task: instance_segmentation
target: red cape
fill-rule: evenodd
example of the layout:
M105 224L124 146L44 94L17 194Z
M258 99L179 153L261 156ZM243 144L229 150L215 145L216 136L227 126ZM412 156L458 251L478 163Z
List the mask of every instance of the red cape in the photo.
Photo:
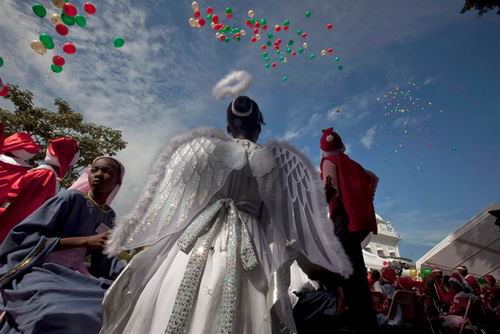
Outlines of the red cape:
M3 202L11 203L5 208L0 208L0 242L2 242L13 227L22 221L44 203L48 199L56 195L56 189L57 179L55 174L50 169L33 169L14 182Z
M377 233L377 224L373 202L376 187L379 179L372 173L364 169L361 165L349 158L346 154L340 152L330 156L326 156L322 158L320 167L323 171L323 161L328 160L336 166L337 176L337 180L339 188L339 196L348 217L348 231L352 233L355 232L370 232ZM329 204L330 213L332 216L335 204L333 199Z
M32 167L11 164L0 160L0 206L3 204L10 188L15 181L27 173Z

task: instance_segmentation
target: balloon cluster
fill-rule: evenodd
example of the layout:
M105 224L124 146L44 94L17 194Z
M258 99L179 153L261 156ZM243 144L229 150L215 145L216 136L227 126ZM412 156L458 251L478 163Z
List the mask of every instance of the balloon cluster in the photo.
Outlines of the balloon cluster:
M52 13L49 18L56 32L61 36L65 37L69 35L70 31L69 27L76 25L83 28L87 25L87 19L85 15L80 14L77 7L67 0L52 0L53 5L60 10L60 13ZM42 32L37 40L33 40L30 47L37 53L44 56L48 50L53 50L55 47L54 39L49 33ZM54 73L61 73L66 62L65 57L60 54L53 55L51 68ZM42 19L47 16L47 10L41 3L35 3L32 7L34 14L38 17ZM76 46L71 42L68 41L62 45L62 52L68 55L74 55L77 51ZM83 3L83 11L89 16L96 14L96 7L90 2Z
M240 43L246 36L252 44L258 44L262 52L262 58L265 69L272 69L277 68L279 64L283 64L287 63L290 57L305 56L312 61L318 56L314 52L307 54L306 50L309 46L308 38L309 33L300 29L296 30L296 38L291 30L291 22L287 18L278 24L273 25L269 25L265 18L256 16L255 12L251 9L247 11L247 17L245 21L246 29L228 22L233 19L234 12L232 7L226 7L223 15L218 15L213 7L207 7L205 11L207 16L203 17L202 11L198 2L192 2L193 17L189 18L188 22L191 27L200 29L204 27L209 23L211 28L215 33L215 38L221 42L228 43L232 41ZM322 57L333 56L334 52L332 46L321 50L318 54ZM335 59L339 71L344 67L340 64L341 58L336 55ZM333 30L333 24L329 23L325 25L327 30ZM306 11L305 16L309 19L312 15L311 11ZM284 76L283 82L287 81L288 77ZM224 15L227 21L221 19Z

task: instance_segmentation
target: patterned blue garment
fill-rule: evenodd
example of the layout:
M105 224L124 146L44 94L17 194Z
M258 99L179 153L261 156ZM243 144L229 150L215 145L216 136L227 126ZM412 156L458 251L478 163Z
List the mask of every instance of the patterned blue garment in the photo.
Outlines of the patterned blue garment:
M99 251L88 252L92 259L87 274L79 272L68 267L52 261L50 256L58 250L59 240L63 238L87 236L98 234L96 230L102 223L111 229L115 216L114 210L101 210L81 193L73 190L68 190L50 200L13 229L0 246L0 284L1 294L0 312L6 311L6 316L0 325L0 334L28 333L55 333L90 334L99 332L102 320L101 303L106 289L119 272L120 264L116 259L109 259Z

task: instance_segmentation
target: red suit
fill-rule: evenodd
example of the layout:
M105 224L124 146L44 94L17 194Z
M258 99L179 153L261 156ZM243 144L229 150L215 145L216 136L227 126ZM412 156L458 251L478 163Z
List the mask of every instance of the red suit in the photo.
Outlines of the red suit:
M345 148L339 135L330 128L323 131L323 136L320 143L323 152L323 156L320 167L321 176L322 180L326 180L326 176L331 176L333 184L337 191L337 195L328 203L331 217L338 206L339 199L348 217L348 231L352 233L357 232L370 232L377 233L377 224L373 202L376 187L379 179L371 172L366 170L359 164L348 157L344 152ZM331 175L333 169L335 174ZM331 172L324 172L328 169Z
M0 208L4 206L5 198L10 188L14 182L29 171L33 167L25 161L30 159L35 155L39 153L40 149L38 145L33 140L29 134L25 133L16 133L4 139L3 149L0 153Z
M47 166L43 166L29 171L15 182L11 187L4 200L5 206L0 209L0 241L3 241L12 228L27 217L47 200L56 195L59 187L59 182L54 170Z
M78 144L74 139L66 137L62 137L49 142L45 160L49 164L32 169L13 183L5 198L3 208L0 209L0 242L3 241L12 228L23 220L50 198L56 195L59 190L59 184L60 180L59 175L64 176L69 169L75 164L79 157Z

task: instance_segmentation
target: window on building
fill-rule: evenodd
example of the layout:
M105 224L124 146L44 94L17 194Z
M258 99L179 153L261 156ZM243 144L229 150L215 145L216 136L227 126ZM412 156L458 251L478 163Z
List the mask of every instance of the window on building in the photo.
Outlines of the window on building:
M389 255L391 257L396 257L396 253L394 252L390 252Z
M372 253L372 251L370 247L365 247L365 251L370 252L368 253Z
M378 251L377 249L377 255L380 257L384 257L385 255L383 250L379 249Z

